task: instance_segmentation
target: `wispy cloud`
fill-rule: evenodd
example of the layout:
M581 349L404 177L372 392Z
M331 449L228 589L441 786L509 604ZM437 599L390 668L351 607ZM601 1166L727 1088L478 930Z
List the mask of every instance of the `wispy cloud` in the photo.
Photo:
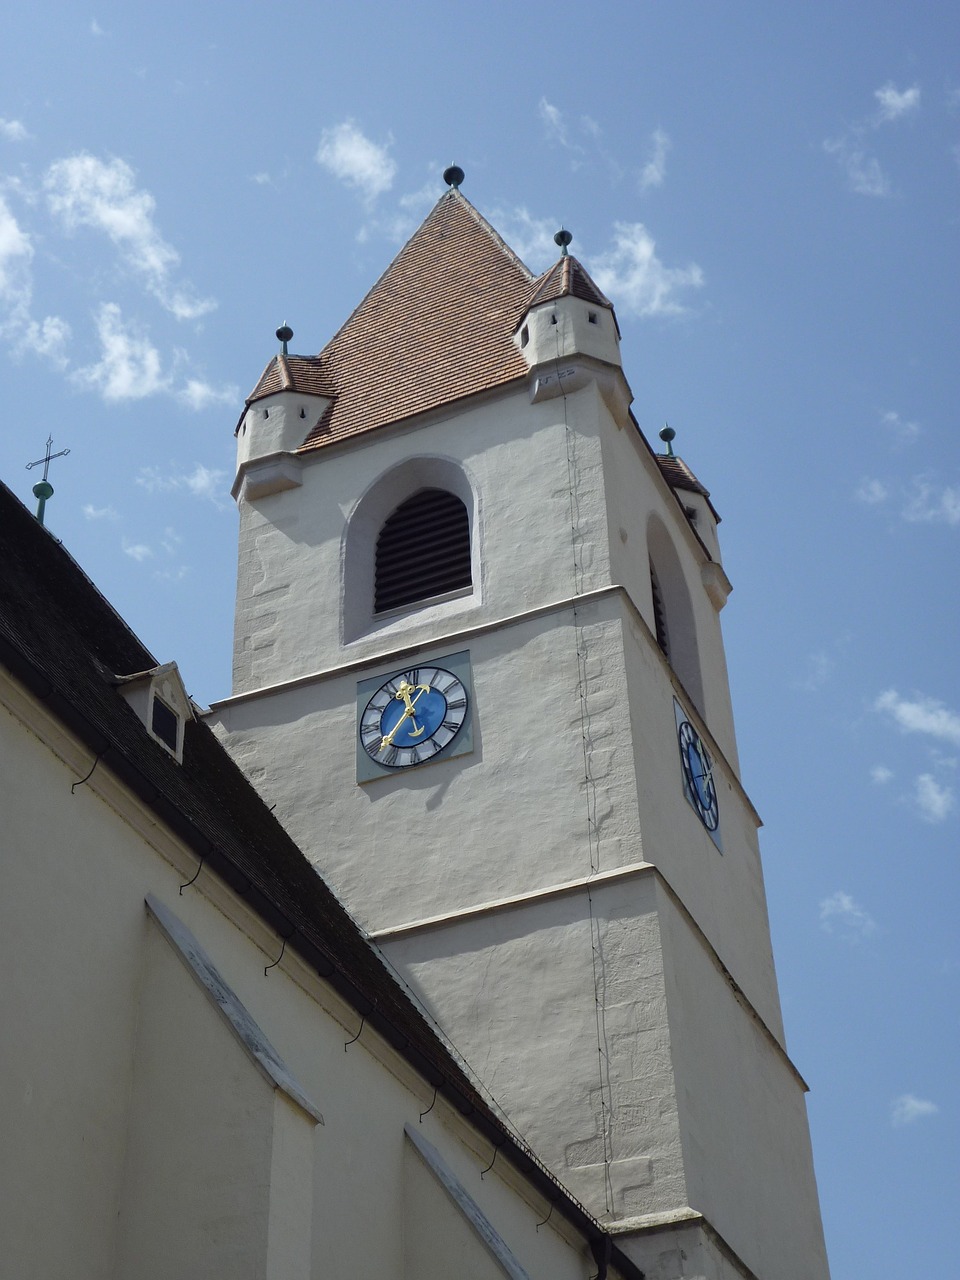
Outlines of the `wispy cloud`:
M836 659L823 649L809 655L806 660L806 671L796 682L796 687L807 692L815 692L824 687L836 670Z
M882 503L889 497L889 489L884 482L876 478L864 477L859 484L855 492L856 500L867 505L877 505Z
M921 433L921 427L916 421L906 420L895 410L887 410L882 413L881 422L884 428L891 433L898 443L905 444L914 442Z
M187 380L186 384L175 393L177 399L187 407L195 411L201 411L214 405L223 404L237 404L240 395L239 389L233 384L224 385L218 388L200 379L192 378Z
M915 786L914 799L919 814L926 821L932 824L943 822L956 808L956 797L951 787L939 784L931 774L925 773L917 777Z
M646 162L641 171L639 179L640 191L662 186L666 172L666 158L671 145L668 135L659 128L652 134L650 159Z
M20 226L4 197L0 194L0 298L8 304L16 303L29 296L30 287L29 268L34 252L30 237Z
M100 37L106 33L95 18L90 21L90 33L95 37Z
M894 775L893 771L885 765L875 765L870 772L871 780L877 785L886 785L893 779Z
M563 147L570 147L570 142L567 126L562 112L556 105L549 102L546 97L541 97L538 104L538 114L549 140Z
M141 469L135 482L150 493L179 491L188 493L195 497L208 499L218 505L222 505L222 498L226 488L226 471L207 467L198 462L191 472L176 472L165 474L156 467L146 467Z
M902 91L889 82L873 93L880 109L873 115L856 122L835 138L825 140L823 144L824 151L835 159L844 173L850 190L861 195L882 198L892 195L892 186L877 157L871 154L864 141L867 136L886 124L899 119L919 109L920 101L920 90L918 85Z
M125 538L122 541L122 548L125 554L140 563L152 557L154 553L150 546L142 543L133 542Z
M103 520L116 521L119 517L115 509L110 505L100 508L88 503L83 506L82 510L84 517L88 520Z
M522 205L509 210L495 209L490 215L505 240L519 257L534 271L543 270L555 261L559 251L553 237L560 227L559 220L552 218L539 218L533 215Z
M315 159L318 163L340 181L357 191L368 204L391 188L397 171L397 166L389 154L386 146L379 145L365 135L351 119L323 130Z
M0 117L0 137L11 142L21 142L25 141L29 138L29 134L25 126L18 120L8 120Z
M875 932L877 927L875 922L866 910L856 903L850 895L841 889L820 903L819 917L821 926L825 932L839 935L852 942L859 941Z
M915 85L903 91L897 89L891 81L873 93L880 107L879 117L881 122L893 121L911 112L918 110L920 106L921 92L919 86Z
M119 306L113 303L104 303L95 317L102 358L95 364L76 370L73 377L77 384L97 389L106 401L113 403L138 400L169 389L169 378L163 374L160 353L146 335L135 327L124 323Z
M960 522L960 486L944 486L936 483L925 477L915 477L902 513L904 520L913 523L940 523L956 527Z
M907 1093L895 1099L891 1105L891 1121L893 1125L898 1127L913 1123L919 1119L937 1114L940 1109L934 1102L919 1098L912 1094Z
M891 717L894 723L905 733L919 733L960 746L960 716L938 700L918 694L911 698L902 697L895 689L888 689L879 695L874 703L874 710Z
M823 146L826 153L834 157L845 174L849 189L854 193L874 197L885 197L890 195L892 191L890 180L884 172L878 159L864 151L846 136L825 140Z
M695 263L679 268L665 266L656 253L655 241L642 223L618 223L614 226L614 246L591 261L591 270L597 283L622 311L641 317L650 317L683 314L687 309L680 295L704 285L703 270Z
M50 210L68 232L86 226L100 231L110 239L126 267L143 281L149 292L179 320L196 319L215 308L216 301L198 298L188 285L175 285L172 277L180 263L180 254L161 235L154 221L155 200L149 192L137 188L134 171L121 159L106 160L84 153L53 162L43 181Z

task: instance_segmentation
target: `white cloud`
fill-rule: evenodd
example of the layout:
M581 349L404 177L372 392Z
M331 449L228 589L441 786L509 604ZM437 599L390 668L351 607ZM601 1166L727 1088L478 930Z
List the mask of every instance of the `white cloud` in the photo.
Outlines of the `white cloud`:
M894 1126L901 1126L912 1123L921 1118L937 1114L939 1110L938 1106L931 1101L918 1098L911 1094L904 1094L894 1100L891 1106L891 1121Z
M914 799L921 817L927 822L936 823L944 821L954 809L956 805L955 795L950 787L941 785L929 774L921 774L916 781Z
M889 495L889 491L887 487L880 479L865 477L860 483L855 493L856 500L868 505L876 505L885 501Z
M153 551L148 545L140 543L134 543L125 538L122 540L122 546L124 553L139 563L153 556Z
M652 152L651 157L644 166L641 172L639 182L640 190L646 190L652 187L660 187L664 181L666 169L666 158L671 145L668 135L660 129L656 129L652 137Z
M544 270L556 260L559 250L553 238L560 225L558 220L550 218L536 218L524 207L520 206L508 211L497 209L492 212L491 217L506 242L521 259L534 271Z
M843 890L839 890L820 903L819 919L824 931L845 937L849 941L858 941L875 932L877 926L871 916Z
M887 410L881 414L881 421L884 427L890 431L900 443L912 443L921 433L921 426L915 421L906 421L896 410Z
M902 698L895 689L889 689L880 694L873 705L875 710L890 715L903 732L925 734L960 746L960 715L950 710L939 700L918 695L913 699Z
M358 191L365 201L372 202L392 186L397 169L386 148L377 144L363 134L353 121L348 120L323 131L315 158L318 163L341 181Z
M154 394L169 390L169 380L162 372L160 354L147 337L124 325L119 307L112 303L104 303L97 314L97 327L101 348L102 358L97 364L77 370L73 376L78 383L98 390L107 402L119 402L142 399Z
M569 145L567 129L561 111L555 105L550 103L545 97L541 97L538 106L538 113L550 139L565 147Z
M156 467L146 467L141 469L136 479L136 483L151 493L156 492L185 491L197 497L209 499L217 505L222 505L220 500L226 488L226 472L221 469L208 468L198 462L192 472L164 474Z
M83 227L91 227L107 235L127 267L144 281L149 292L179 320L195 319L216 308L216 301L196 298L188 286L176 286L170 278L181 261L178 252L164 240L154 222L155 202L149 192L136 188L134 171L121 159L104 160L83 153L54 162L43 179L50 209L68 231Z
M920 108L920 87L915 85L906 90L900 91L889 81L885 86L875 91L874 95L880 106L880 121L884 122L893 120Z
M176 398L187 407L195 411L200 411L217 404L234 404L238 402L240 393L235 385L227 385L217 388L199 379L188 379L185 385L176 392Z
M90 32L93 36L98 37L103 36L105 32L96 19L92 19L90 25Z
M682 314L686 308L677 296L682 291L703 287L704 277L701 267L693 263L683 268L667 268L656 255L654 241L642 223L615 223L615 247L592 260L591 271L599 287L625 312L641 317Z
M830 679L836 668L836 659L826 652L822 650L809 655L807 659L807 670L804 676L796 682L796 687L805 691L814 692L823 687Z
M913 523L942 523L952 526L960 525L960 487L938 486L923 477L915 477L907 503L902 512L903 519Z
M82 511L86 519L91 520L107 520L114 521L119 518L118 514L114 508L109 505L102 508L98 508L88 503L83 506Z
M9 303L18 303L30 294L29 267L34 252L29 236L22 230L4 198L0 194L0 298Z
M877 785L885 785L893 779L894 775L893 771L886 766L882 765L876 765L871 769L870 774L871 780Z
M823 144L824 150L835 158L846 176L848 186L854 193L875 197L885 197L891 195L891 185L878 160L853 143L848 137L825 140Z
M21 142L27 140L29 136L28 132L24 125L18 120L7 120L0 117L0 137L12 142Z

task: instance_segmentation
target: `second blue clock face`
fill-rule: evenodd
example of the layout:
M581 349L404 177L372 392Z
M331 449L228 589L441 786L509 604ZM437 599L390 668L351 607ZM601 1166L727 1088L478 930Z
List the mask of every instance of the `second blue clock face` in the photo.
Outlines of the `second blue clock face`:
M466 689L458 677L443 668L429 666L409 669L390 677L371 696L360 718L359 732L363 749L371 759L385 768L400 769L423 763L435 757L456 738L466 719L468 702Z

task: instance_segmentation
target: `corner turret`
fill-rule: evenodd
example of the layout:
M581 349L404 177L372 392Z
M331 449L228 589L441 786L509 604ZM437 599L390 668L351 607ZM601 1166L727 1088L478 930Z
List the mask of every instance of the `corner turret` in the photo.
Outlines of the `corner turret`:
M234 498L251 500L300 486L300 465L296 452L334 402L320 357L289 356L286 346L294 334L286 324L276 331L282 346L281 352L269 362L247 401L237 426L237 470L232 492Z
M613 307L578 259L570 255L567 248L573 238L569 231L562 229L553 237L562 250L558 262L534 282L526 309L515 330L514 340L529 369L533 372L532 398L535 403L577 389L595 377L612 413L620 420L633 398L622 372L619 329Z

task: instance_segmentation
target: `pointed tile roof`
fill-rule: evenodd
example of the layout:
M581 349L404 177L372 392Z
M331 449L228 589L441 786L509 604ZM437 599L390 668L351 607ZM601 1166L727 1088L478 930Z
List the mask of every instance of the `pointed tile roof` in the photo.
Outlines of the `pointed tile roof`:
M322 396L332 396L335 390L329 374L319 358L280 354L270 360L248 400L247 404L281 391L291 391Z
M710 500L709 490L699 481L684 460L674 454L655 454L655 459L664 478L674 491L683 490L699 494L704 497L717 522L720 523L720 517Z
M343 326L314 360L287 356L287 368L305 389L315 386L320 394L334 396L334 402L301 446L305 450L315 449L524 377L528 369L511 336L517 321L526 309L534 277L460 191L451 188L444 195ZM280 390L280 357L265 370L254 396L267 394L266 385Z
M573 296L606 308L613 310L612 304L602 292L579 261L571 255L560 256L557 263L535 281L533 290L527 305L527 309L566 296Z

